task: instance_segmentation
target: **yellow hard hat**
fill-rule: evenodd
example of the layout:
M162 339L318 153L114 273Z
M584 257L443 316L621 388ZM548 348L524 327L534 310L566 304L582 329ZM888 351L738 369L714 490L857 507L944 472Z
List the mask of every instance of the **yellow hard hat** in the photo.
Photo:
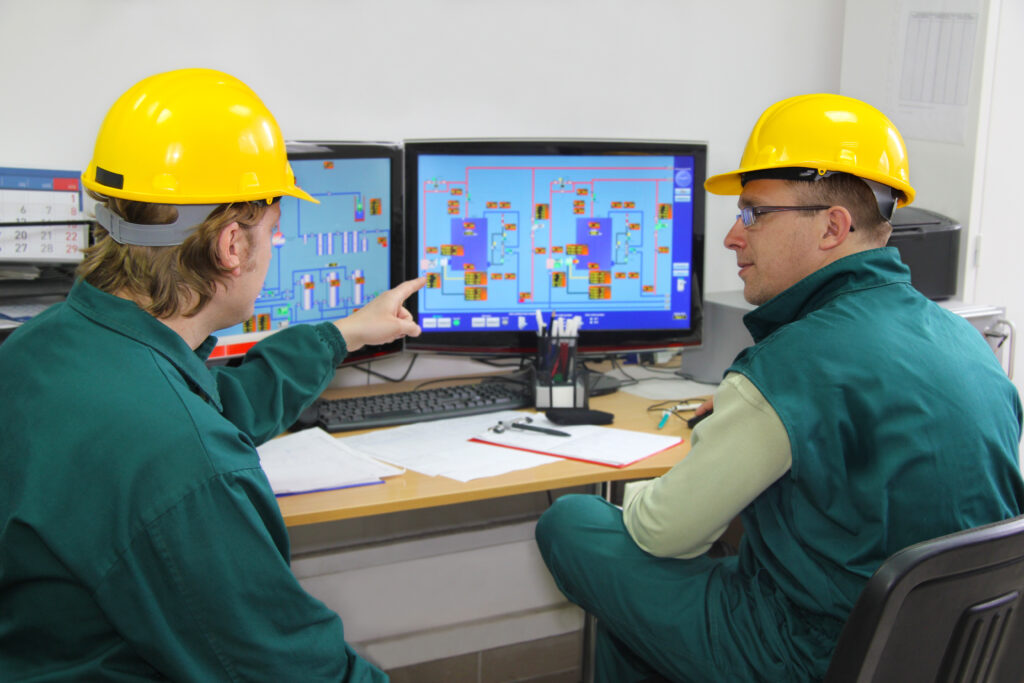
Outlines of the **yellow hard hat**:
M732 172L711 176L705 183L705 189L713 194L736 195L741 193L746 174L764 177L786 177L770 173L774 169L812 169L816 172L803 176L806 180L833 172L843 172L892 188L897 192L896 206L906 206L914 200L915 192L909 181L909 168L905 143L895 125L876 108L854 98L833 94L810 94L785 99L771 106L763 113L751 132L738 169Z
M93 158L83 176L83 186L104 195L145 202L181 205L199 204L214 205L242 201L265 200L286 195L317 202L297 185L286 155L285 143L276 121L259 97L245 84L231 75L208 69L184 69L154 75L137 83L116 101L104 119L96 141Z

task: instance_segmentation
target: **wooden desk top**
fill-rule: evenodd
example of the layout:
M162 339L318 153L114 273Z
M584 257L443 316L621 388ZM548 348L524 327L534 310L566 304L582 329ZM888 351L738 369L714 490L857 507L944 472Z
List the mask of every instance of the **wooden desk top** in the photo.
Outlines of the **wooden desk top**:
M685 456L689 449L689 440L671 448L625 468L617 468L566 460L501 475L464 482L407 471L404 475L385 479L385 484L291 496L278 499L283 517L288 527L473 501L568 487L622 480L643 479L661 475ZM682 420L671 419L660 432L656 429L662 412L648 412L647 407L659 402L619 391L612 394L591 399L591 408L615 413L613 427L675 435L687 440L690 432ZM332 395L402 391L415 386L417 381L332 391Z

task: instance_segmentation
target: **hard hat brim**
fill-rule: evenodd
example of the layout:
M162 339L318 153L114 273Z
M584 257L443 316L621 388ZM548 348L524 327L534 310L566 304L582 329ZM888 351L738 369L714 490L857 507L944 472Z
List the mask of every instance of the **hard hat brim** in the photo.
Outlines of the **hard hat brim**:
M190 205L195 204L223 204L247 201L269 200L281 196L288 196L318 204L318 200L296 185L284 186L269 194L265 190L248 195L239 194L226 200L220 195L205 196L194 194L183 196L170 196L165 192L144 193L137 190L126 190L101 183L97 180L95 163L91 163L81 177L84 187L104 196L149 203Z

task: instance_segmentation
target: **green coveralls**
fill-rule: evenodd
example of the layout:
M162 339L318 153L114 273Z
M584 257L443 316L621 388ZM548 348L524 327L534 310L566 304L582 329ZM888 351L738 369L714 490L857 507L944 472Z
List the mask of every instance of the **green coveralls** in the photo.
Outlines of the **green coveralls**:
M632 542L618 509L594 496L564 496L538 521L537 542L555 580L567 597L600 619L595 669L598 681L630 683L654 671L680 681L792 681L820 679L827 668L836 639L867 578L893 553L918 541L1021 514L1024 509L1024 490L1017 458L1021 429L1021 404L1016 391L981 336L966 321L930 302L910 286L909 271L890 247L849 256L811 275L744 317L756 344L742 352L728 371L742 373L762 392L785 426L792 451L792 467L741 513L745 534L737 557L683 560L650 556Z
M325 388L346 351L342 336L331 323L286 329L256 345L239 367L210 370L203 364L215 341L211 337L195 352L177 334L131 302L113 297L79 280L66 300L20 328L0 348L0 384L5 406L0 439L0 680L149 680L162 677L183 681L383 681L387 677L346 646L340 617L303 590L289 569L289 536L254 447L281 432Z

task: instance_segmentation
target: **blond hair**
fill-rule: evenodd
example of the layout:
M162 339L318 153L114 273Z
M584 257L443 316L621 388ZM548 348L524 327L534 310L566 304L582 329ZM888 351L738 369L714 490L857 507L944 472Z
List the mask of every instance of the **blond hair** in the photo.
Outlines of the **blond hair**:
M211 300L219 283L225 280L230 269L220 265L217 256L217 241L222 228L237 221L248 239L250 228L258 224L270 205L265 202L242 202L222 205L214 210L180 245L159 247L119 244L100 226L95 227L94 244L86 249L83 262L78 266L77 275L90 284L105 292L126 294L156 318L168 318L175 315L194 316ZM112 212L133 223L152 225L174 222L178 211L171 205L147 203L89 193L99 201L104 202Z

